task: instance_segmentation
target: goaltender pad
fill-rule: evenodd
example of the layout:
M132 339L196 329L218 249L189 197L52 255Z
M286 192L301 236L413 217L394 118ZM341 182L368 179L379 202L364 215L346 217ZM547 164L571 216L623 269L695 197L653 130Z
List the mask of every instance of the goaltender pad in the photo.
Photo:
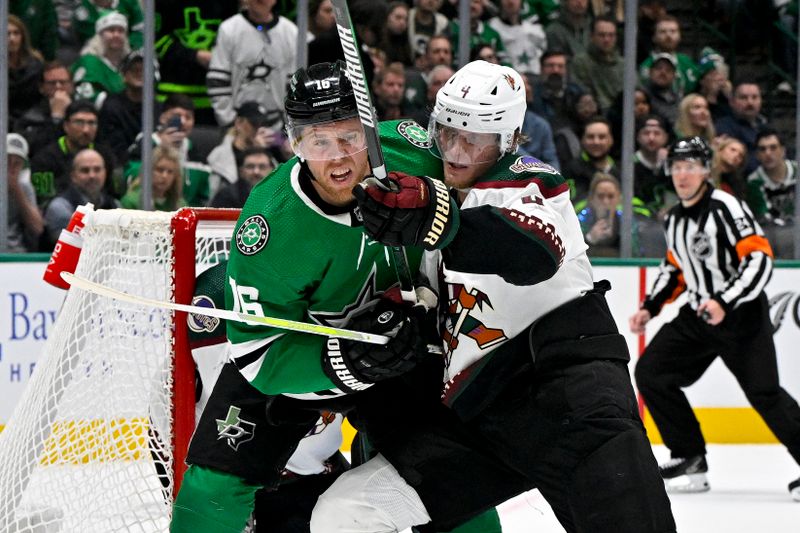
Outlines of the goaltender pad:
M172 502L185 468L184 458L194 426L195 399L194 368L187 341L186 313L130 304L72 288L68 293L30 381L0 439L0 529L1 533L102 532L137 532L168 531ZM196 274L226 258L238 210L186 209L173 213L118 210L89 212L82 234L84 243L75 274L113 289L161 301L191 304Z

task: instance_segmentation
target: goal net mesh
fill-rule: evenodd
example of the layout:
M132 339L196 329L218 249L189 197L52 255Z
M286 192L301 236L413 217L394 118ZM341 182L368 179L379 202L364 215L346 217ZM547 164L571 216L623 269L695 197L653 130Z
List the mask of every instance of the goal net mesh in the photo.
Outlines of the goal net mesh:
M0 532L68 532L167 531L175 486L173 443L173 355L176 351L174 312L131 304L73 289L67 293L53 332L48 339L30 380L0 440ZM84 242L76 275L124 292L161 301L175 301L176 283L194 283L195 270L175 271L176 256L194 253L197 273L227 257L233 221L198 221L194 244L187 251L176 247L171 223L174 213L115 210L91 212L82 234Z

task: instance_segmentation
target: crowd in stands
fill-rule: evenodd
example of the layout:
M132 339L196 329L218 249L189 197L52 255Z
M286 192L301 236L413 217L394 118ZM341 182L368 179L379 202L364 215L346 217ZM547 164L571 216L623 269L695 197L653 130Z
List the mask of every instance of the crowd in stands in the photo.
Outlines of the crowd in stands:
M150 173L155 210L173 210L183 206L241 207L252 186L293 155L284 131L283 98L295 65L298 34L292 0L156 0L156 66L145 65L142 50L143 11L139 0L11 0L8 30L9 100L9 247L11 251L49 251L76 205L90 201L97 207L141 208L142 172ZM621 201L622 96L624 60L620 49L625 25L622 0L470 0L470 58L510 65L524 75L528 102L519 157L536 157L560 171L569 183L591 255L619 256ZM727 59L713 49L686 50L681 47L681 20L667 12L664 0L640 0L637 51L639 83L635 91L634 256L663 255L662 220L677 198L662 167L668 145L679 136L702 135L715 150L711 174L716 185L745 200L772 239L779 257L791 257L797 163L788 159L785 142L762 115L762 88L755 79L731 79ZM455 71L460 31L457 0L350 0L350 8L379 119L411 119L425 126L437 92ZM308 64L341 58L331 0L309 0ZM155 131L150 140L142 137L143 80L146 67L156 69ZM796 2L778 1L774 13L788 24L796 20ZM154 145L152 168L142 169L141 154L143 142Z

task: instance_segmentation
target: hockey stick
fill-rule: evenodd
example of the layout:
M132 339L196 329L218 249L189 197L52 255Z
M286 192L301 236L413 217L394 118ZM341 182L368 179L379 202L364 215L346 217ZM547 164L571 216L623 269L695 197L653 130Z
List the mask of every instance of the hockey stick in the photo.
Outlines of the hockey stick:
M77 276L68 272L62 272L61 276L70 285L91 293L134 304L185 312L251 324L268 326L287 330L324 336L341 338L381 345L387 344L389 340L387 336L296 321L271 317L261 317L228 310L202 307L155 300L122 292Z
M347 67L347 73L353 89L360 120L363 126L366 138L368 158L373 175L386 190L397 190L388 179L378 133L378 120L373 106L370 92L366 80L353 25L346 0L332 0L336 24ZM400 285L401 294L404 301L417 302L410 270L404 248L399 246L392 246L392 253L396 272Z

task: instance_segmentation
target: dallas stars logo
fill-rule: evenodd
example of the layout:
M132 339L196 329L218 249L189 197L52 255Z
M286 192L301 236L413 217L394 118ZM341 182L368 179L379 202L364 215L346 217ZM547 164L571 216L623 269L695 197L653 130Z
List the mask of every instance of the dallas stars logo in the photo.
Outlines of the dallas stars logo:
M397 132L410 143L415 146L423 149L430 148L432 144L426 128L424 128L413 120L404 120L397 125Z
M231 405L224 420L216 419L218 434L218 440L226 439L228 445L236 452L240 445L253 439L254 435L255 424L240 418L241 409Z
M266 220L260 215L255 215L246 219L239 228L236 233L235 239L238 250L245 255L253 255L263 249L267 242L269 233L269 228Z
M264 59L260 58L258 63L255 63L247 67L247 81L264 80L268 78L272 71L273 67L265 63Z

